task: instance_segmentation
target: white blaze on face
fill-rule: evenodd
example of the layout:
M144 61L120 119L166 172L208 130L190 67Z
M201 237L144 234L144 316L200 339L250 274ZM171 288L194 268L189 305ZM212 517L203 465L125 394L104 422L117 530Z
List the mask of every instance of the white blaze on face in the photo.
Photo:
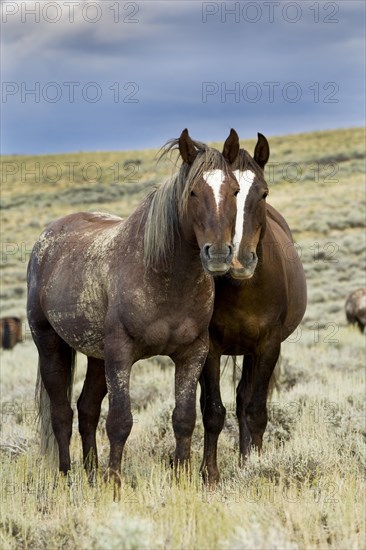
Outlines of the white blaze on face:
M255 173L250 170L241 171L235 169L234 174L240 186L240 190L237 196L237 213L235 230L234 241L235 250L235 254L237 254L243 234L244 214L245 203L250 189L254 181L255 177Z
M223 184L225 177L223 171L219 169L208 171L203 173L203 177L206 182L211 188L213 192L216 203L217 212L219 211L220 203L222 199L221 192L221 188Z

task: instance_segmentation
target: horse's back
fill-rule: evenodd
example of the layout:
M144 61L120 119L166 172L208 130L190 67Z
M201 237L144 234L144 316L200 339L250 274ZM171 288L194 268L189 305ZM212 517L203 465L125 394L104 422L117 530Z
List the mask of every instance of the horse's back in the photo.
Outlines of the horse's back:
M30 270L35 262L40 266L47 260L51 265L44 266L44 268L52 266L52 261L67 257L73 256L73 260L77 262L80 257L80 251L83 251L84 260L87 252L91 253L93 249L101 256L108 251L108 247L104 246L109 243L120 229L124 222L123 218L97 212L78 212L58 219L50 223L39 237L34 246L30 260Z
M107 230L112 227L123 222L124 220L117 216L97 211L95 212L82 212L74 213L52 221L45 229L44 233L54 232L53 233L61 232L65 234L90 231L96 230L101 231Z

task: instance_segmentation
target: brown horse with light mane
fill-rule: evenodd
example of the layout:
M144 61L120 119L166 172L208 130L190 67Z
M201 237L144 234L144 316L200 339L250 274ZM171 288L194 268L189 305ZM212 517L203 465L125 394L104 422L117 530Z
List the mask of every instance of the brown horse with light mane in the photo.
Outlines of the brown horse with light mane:
M39 352L39 397L43 448L54 434L57 441L60 470L65 473L71 468L69 447L73 416L70 400L75 350L88 356L88 366L83 391L78 401L79 427L82 438L84 460L89 469L98 462L95 435L102 400L108 389L109 409L106 426L110 444L109 467L106 478L112 477L119 487L122 452L132 427L129 385L131 367L137 360L159 354L171 357L175 364L175 392L176 404L173 414L173 424L176 441L175 465L186 465L189 460L192 434L195 422L196 387L209 347L208 327L212 315L214 296L213 275L221 275L229 270L233 254L233 239L236 215L236 196L240 188L230 166L239 153L239 140L233 130L225 143L223 153L192 140L185 129L178 140L171 142L167 149L178 148L183 162L177 174L147 196L126 220L105 214L83 212L67 216L50 224L35 244L28 267L28 317L32 335Z
M224 424L225 412L220 393L220 359L222 355L244 355L241 381L237 388L237 414L239 425L240 461L241 466L253 446L261 450L263 436L267 423L267 398L269 382L280 353L281 343L294 331L301 321L306 307L306 283L303 268L294 246L290 230L284 218L266 202L268 188L263 171L269 157L269 146L265 137L259 133L253 159L247 151L241 150L233 168L240 185L237 208L238 208L234 241L235 249L230 274L215 280L215 296L214 311L209 330L210 336L210 348L200 380L201 388L201 407L205 429L204 444L204 454L201 470L204 477L212 486L220 479L217 464L217 441Z

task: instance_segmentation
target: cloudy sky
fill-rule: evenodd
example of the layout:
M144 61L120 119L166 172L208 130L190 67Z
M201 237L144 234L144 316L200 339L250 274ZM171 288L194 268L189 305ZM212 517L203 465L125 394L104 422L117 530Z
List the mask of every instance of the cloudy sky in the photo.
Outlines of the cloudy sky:
M231 1L223 2L139 0L135 2L123 1L3 1L1 5L2 16L1 59L2 97L1 150L2 154L132 149L158 147L187 127L193 137L205 141L223 140L234 126L242 138L255 137L257 130L269 136L323 129L358 126L365 124L364 96L365 68L365 3L361 1Z

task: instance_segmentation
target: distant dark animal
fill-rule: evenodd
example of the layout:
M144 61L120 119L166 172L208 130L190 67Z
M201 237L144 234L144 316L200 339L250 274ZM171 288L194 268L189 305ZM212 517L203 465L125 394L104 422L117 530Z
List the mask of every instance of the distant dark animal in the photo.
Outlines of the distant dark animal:
M35 244L28 267L28 318L33 338L38 349L40 374L39 395L43 442L53 432L57 440L60 470L65 473L71 468L69 447L73 415L69 399L75 350L88 356L86 380L78 402L79 428L82 439L84 461L89 470L97 465L97 452L95 436L102 400L108 389L109 407L106 428L110 443L109 476L119 486L122 453L132 425L129 385L131 367L137 360L155 355L168 355L175 363L175 394L176 404L173 414L173 424L176 441L175 466L186 466L190 455L191 439L195 423L196 386L207 354L209 342L208 327L212 315L214 296L213 275L222 275L228 271L233 257L233 238L236 214L236 196L240 188L230 166L239 151L238 137L233 130L226 141L223 153L191 139L185 129L178 140L171 141L167 149L178 148L183 162L177 174L147 196L127 219L98 213L79 213L67 216L51 223Z
M345 308L346 317L349 324L357 324L357 325L362 334L363 333L366 325L366 288L361 288L352 292L348 297L346 301Z
M247 151L242 150L233 167L240 186L238 197L236 226L234 239L235 249L230 274L215 280L215 299L213 316L209 327L210 347L200 380L201 388L201 406L205 431L204 440L204 453L201 471L208 483L213 485L220 479L217 464L217 444L219 435L223 427L226 412L220 396L220 359L222 355L244 355L241 379L237 388L236 412L239 424L240 462L242 466L252 446L260 450L267 423L267 397L270 380L280 353L281 344L298 326L305 312L307 300L306 282L302 265L293 242L290 230L284 218L266 202L268 189L263 170L269 158L269 146L265 137L259 133L253 159Z
M0 339L2 348L9 350L13 349L16 344L23 341L23 335L22 326L23 322L21 318L15 317L5 317L0 319Z

